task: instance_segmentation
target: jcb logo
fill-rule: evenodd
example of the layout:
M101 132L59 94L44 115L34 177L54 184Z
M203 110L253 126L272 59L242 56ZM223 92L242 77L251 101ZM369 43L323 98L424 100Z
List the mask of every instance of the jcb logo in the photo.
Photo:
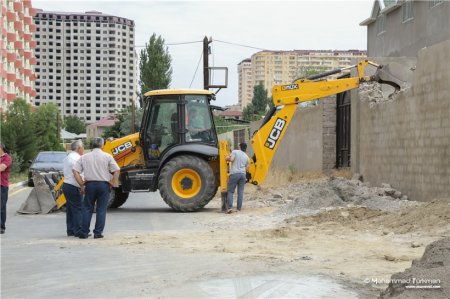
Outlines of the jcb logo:
M276 143L280 137L283 130L285 126L286 122L286 121L280 118L278 118L275 123L265 143L265 147L272 149L275 147Z
M112 153L114 156L132 147L132 143L129 141L125 143L118 146L113 149Z

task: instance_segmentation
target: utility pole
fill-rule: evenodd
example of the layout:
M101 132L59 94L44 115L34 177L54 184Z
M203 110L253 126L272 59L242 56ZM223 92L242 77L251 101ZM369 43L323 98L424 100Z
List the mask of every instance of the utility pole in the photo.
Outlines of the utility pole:
M132 108L131 115L131 133L135 133L135 125L136 121L135 108L135 102L133 98L132 99L132 103L131 110Z
M61 143L61 138L60 134L61 130L61 122L60 113L58 110L56 118L58 119L56 119L57 125L57 130L56 134L58 142Z
M209 90L209 44L211 41L205 36L203 40L203 70L204 84L204 88L205 90Z

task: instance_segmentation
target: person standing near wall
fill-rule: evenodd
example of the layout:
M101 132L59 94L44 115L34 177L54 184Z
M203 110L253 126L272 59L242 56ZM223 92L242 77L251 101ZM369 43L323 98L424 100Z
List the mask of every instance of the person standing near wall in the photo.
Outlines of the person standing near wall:
M78 140L71 143L71 153L65 158L63 163L64 183L62 187L63 192L66 199L66 216L67 236L78 236L81 234L82 214L82 197L80 186L76 180L73 173L73 168L76 163L84 153L84 148L83 143L79 140Z
M78 160L73 169L74 176L81 188L81 192L85 192L85 197L83 203L83 211L82 230L78 238L87 239L90 231L90 224L94 207L96 204L96 218L95 227L93 231L95 239L99 238L103 238L103 231L105 226L107 206L110 196L111 187L118 187L120 169L117 163L112 156L102 151L104 144L104 138L94 138L93 143L93 148L92 152L85 154ZM80 177L82 172L84 175L84 180Z
M8 198L9 184L9 176L12 163L12 159L5 151L5 145L0 142L0 162L1 196L1 228L0 230L1 234L4 234L6 229L6 207Z
M247 145L246 143L239 143L240 150L233 150L231 154L226 157L226 161L232 162L228 183L227 198L227 213L232 213L233 197L236 186L238 190L237 211L240 211L242 207L244 188L246 181L246 173L248 169L249 165L249 158L246 153Z

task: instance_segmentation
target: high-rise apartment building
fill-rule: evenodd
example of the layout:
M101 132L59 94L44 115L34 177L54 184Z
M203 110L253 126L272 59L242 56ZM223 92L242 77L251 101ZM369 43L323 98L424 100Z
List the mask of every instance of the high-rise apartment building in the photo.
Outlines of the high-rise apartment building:
M124 18L105 14L95 11L89 11L84 13L56 12L38 10L35 20L37 27L35 38L37 42L36 55L37 60L36 71L38 78L36 82L36 89L38 94L35 99L35 106L51 102L56 104L60 109L62 116L77 115L87 123L92 123L131 105L136 99L136 55L134 45L135 38L134 27L134 21Z
M253 96L252 82L252 78L251 59L245 59L238 64L239 86L239 106L243 108L250 103Z
M31 104L32 98L37 94L33 87L33 82L36 78L32 69L32 65L36 63L32 50L36 45L31 33L37 29L33 22L32 16L36 14L36 9L32 8L31 0L1 0L0 29L0 111L6 111L8 104L18 98L22 98Z
M323 72L337 68L349 66L354 58L358 59L366 56L366 51L354 50L342 51L334 50L295 50L291 51L261 51L254 54L248 63L249 59L245 59L238 65L239 79L239 101L242 109L251 101L253 94L253 87L262 81L270 96L272 86L280 84L289 84L299 77L308 75L312 72Z

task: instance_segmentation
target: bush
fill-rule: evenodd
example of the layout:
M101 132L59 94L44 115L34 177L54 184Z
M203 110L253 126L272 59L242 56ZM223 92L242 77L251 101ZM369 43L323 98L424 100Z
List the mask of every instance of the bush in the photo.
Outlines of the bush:
M25 166L24 163L23 159L15 152L11 152L10 155L12 159L12 165L10 171L11 174L17 174L21 172L22 166Z

